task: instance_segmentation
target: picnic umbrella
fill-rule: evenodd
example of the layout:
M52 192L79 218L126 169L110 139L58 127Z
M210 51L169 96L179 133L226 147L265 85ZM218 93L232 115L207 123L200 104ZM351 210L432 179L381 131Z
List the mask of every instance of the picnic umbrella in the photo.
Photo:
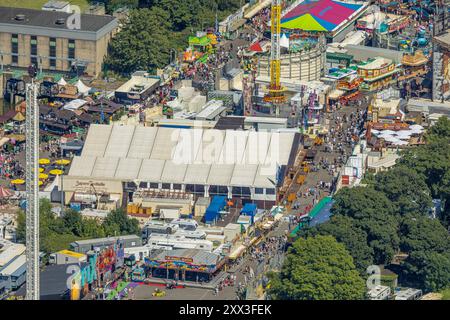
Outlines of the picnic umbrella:
M410 129L415 130L423 130L424 128L423 126L416 124L415 125L411 125L410 128Z
M39 173L43 173L45 170L45 169L40 167L39 169Z
M39 181L38 185L41 186L43 185L43 181L39 180Z
M393 145L407 145L410 144L406 141L400 141L402 140L394 142L393 141Z
M39 179L43 179L42 180L48 179L48 175L44 173L40 173L39 175Z
M11 196L12 195L11 191L10 191L3 186L0 186L0 199L5 198L7 198Z
M59 169L54 169L49 172L51 175L62 175L63 173L63 171Z
M46 165L50 164L50 160L46 158L43 158L39 159L39 164L42 165Z
M56 160L55 163L58 165L65 165L63 166L70 164L70 160L64 159L58 159L60 160Z
M11 183L11 184L16 185L21 185L25 184L25 180L21 179L14 179L16 180L12 180Z

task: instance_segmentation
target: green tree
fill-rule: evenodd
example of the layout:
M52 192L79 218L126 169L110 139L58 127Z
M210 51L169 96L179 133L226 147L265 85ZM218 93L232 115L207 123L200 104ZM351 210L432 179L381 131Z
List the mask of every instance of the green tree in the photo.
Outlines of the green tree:
M334 198L335 202L332 207L331 211L333 215L343 215L353 218L356 226L364 230L367 234L368 245L373 249L374 253L373 257L376 264L381 264L390 263L395 254L399 248L398 224L399 223L395 208L392 203L384 194L369 187L357 187L353 188L345 188L339 191Z
M80 213L74 210L66 210L62 219L65 227L68 232L79 237L83 236L83 222L82 217Z
M408 257L403 264L404 269L403 270L404 275L409 283L413 286L419 287L423 289L427 292L435 292L450 286L450 252L441 253L430 251L413 251Z
M105 61L105 66L109 69L124 74L129 74L137 70L143 70L155 72L157 68L167 65L169 61L170 40L170 18L169 14L162 9L156 7L151 9L147 9L131 10L129 18L125 21L122 29L111 42L108 55Z
M450 252L450 237L448 232L438 220L422 216L409 215L403 219L400 227L401 237L401 247L402 251L407 253L415 251L432 251L440 253Z
M134 234L139 235L140 233L139 223L137 219L130 219L125 211L121 208L116 210L112 211L108 215L104 221L103 224L104 229L107 236L121 235L127 235Z
M340 243L344 244L346 248L352 257L357 269L362 276L366 276L366 270L368 266L373 264L374 250L368 244L368 240L367 233L356 225L355 220L347 216L335 215L330 220L325 223L321 224L314 228L304 229L306 230L299 235L305 237L319 235L331 235Z
M313 237L299 238L289 250L284 264L280 273L272 276L270 288L268 292L273 298L283 300L348 300L363 299L365 295L365 284L355 267L353 260L343 244L338 243L332 236L319 236Z
M375 190L383 192L389 200L391 200L395 208L397 208L401 215L408 213L423 214L428 215L432 204L432 199L430 195L430 191L424 180L416 172L411 169L402 166L400 167L395 167L389 170L376 175L376 181L374 185Z

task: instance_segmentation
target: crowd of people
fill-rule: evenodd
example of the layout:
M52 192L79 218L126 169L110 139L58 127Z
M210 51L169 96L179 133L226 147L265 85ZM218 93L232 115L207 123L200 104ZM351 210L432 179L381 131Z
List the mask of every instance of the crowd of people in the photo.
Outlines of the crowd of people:
M23 178L25 174L25 170L17 158L15 153L6 152L5 150L0 153L0 175L1 179L12 179Z

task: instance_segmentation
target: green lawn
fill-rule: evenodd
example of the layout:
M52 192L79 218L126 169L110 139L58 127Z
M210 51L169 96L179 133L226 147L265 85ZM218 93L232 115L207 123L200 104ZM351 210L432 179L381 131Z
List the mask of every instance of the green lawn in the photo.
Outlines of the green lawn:
M443 295L442 300L450 300L450 288L448 289L446 289L440 292Z
M29 8L34 9L41 9L42 7L48 0L0 0L0 6L13 7ZM81 9L83 12L89 6L88 4L88 0L64 0L69 2L74 5L78 5Z

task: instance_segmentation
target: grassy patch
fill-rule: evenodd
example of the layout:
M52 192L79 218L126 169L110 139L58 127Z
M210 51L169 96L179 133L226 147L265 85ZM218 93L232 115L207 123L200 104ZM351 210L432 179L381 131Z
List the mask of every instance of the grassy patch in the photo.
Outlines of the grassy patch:
M447 289L446 289L440 292L443 295L442 300L450 300L450 288L449 288Z
M41 9L42 7L49 0L0 0L0 6L11 7L16 7L34 9ZM80 7L82 11L83 11L89 7L88 0L65 0L71 3L72 5L76 5Z

